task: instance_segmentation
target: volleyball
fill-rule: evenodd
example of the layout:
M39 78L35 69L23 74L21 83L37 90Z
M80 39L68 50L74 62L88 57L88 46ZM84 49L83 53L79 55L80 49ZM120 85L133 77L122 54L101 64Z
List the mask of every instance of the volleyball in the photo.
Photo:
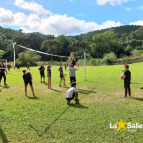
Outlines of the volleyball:
M122 69L122 72L125 72L125 69Z
M123 79L124 75L122 74L121 73L120 78Z

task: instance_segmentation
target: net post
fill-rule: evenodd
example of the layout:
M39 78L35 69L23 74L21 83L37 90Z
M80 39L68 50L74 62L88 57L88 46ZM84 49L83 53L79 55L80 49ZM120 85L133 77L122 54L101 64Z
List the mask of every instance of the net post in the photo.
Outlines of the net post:
M16 41L15 43L11 43L13 44L14 54L14 69L15 67L15 49Z
M86 76L86 52L84 50L84 69L85 77L85 81L87 81Z
M8 70L7 65L7 59L6 62L6 70Z

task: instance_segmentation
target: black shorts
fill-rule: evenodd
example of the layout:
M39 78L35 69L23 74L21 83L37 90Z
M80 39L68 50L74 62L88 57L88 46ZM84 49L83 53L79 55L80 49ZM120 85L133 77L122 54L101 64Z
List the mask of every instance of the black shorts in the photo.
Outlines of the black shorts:
M25 86L29 85L28 84L28 82L30 86L32 86L32 82L30 81L25 81Z
M44 73L40 73L41 77L42 79L42 77L45 78L45 74Z
M70 77L70 83L75 82L76 82L76 77Z
M5 78L6 77L5 72L1 72L0 77L1 80L3 76Z
M63 78L63 76L60 76L60 78Z
M65 99L69 101L74 99L75 97L75 92L74 92L71 98L67 98ZM78 96L78 91L77 93L77 98ZM77 102L77 99L76 100Z

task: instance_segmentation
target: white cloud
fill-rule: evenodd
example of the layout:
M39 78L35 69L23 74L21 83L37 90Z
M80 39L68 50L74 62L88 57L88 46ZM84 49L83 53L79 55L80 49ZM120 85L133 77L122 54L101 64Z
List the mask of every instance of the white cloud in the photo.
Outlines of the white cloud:
M29 2L24 0L15 0L14 5L20 8L21 9L27 10L28 11L33 12L39 15L50 14L48 15L53 15L53 13L51 11L47 10L45 10L43 6L33 1Z
M132 22L131 21L130 25L138 25L143 26L143 21L139 20L140 21Z
M13 12L9 10L5 10L4 8L0 8L0 25L17 26L25 32L27 33L32 32L38 32L46 34L51 34L57 36L62 34L67 35L78 34L85 33L91 31L103 29L112 27L121 26L121 23L119 22L109 21L109 20L105 22L100 25L94 22L86 22L83 20L79 20L73 17L69 17L68 15L58 15L60 14L51 15L48 17L38 17L40 16L36 14L32 14L26 15L25 14L21 12L13 13Z
M128 10L128 11L132 9L129 7L127 7L126 10Z
M139 6L138 9L143 10L143 6Z
M81 13L79 14L77 15L79 16L83 16L85 14Z
M121 5L121 3L130 1L134 1L132 0L97 0L97 4L100 5L104 5L108 3L112 5L118 4Z
M0 8L0 23L10 24L8 23L14 21L13 12L9 10L5 10L4 8Z

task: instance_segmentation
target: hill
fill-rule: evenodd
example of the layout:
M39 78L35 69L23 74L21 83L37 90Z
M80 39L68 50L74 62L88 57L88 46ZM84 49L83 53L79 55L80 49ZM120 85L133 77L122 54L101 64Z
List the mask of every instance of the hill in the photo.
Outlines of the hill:
M125 33L128 35L130 35L131 32L134 31L138 30L139 28L143 27L143 26L129 25L125 25L123 26L110 28L99 30L94 31L86 33L87 34L83 34L74 36L69 36L71 37L75 38L74 39L82 41L84 39L89 36L93 37L94 35L98 34L103 33L111 29L114 29L116 34L117 34L118 39L119 38Z

